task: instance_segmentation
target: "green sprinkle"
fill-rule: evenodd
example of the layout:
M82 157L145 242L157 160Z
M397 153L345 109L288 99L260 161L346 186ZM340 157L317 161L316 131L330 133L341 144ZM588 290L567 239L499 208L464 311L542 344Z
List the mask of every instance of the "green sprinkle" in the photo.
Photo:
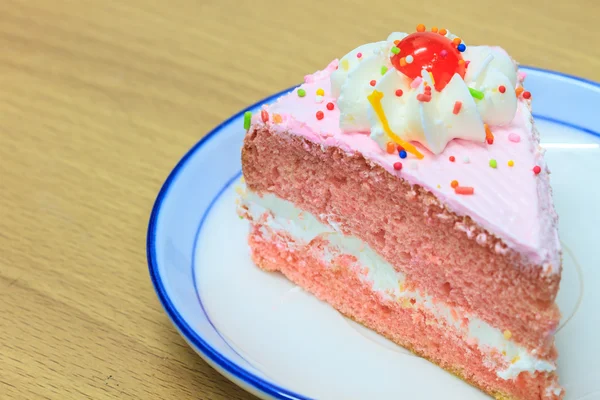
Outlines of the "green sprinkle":
M480 100L484 98L484 93L475 89L469 87L470 94L475 98Z
M298 89L297 93L299 97L305 97L306 93L307 92L303 89L302 88Z
M246 111L244 114L244 129L248 130L250 128L251 124L252 112L250 111Z
M489 162L489 166L492 168L496 168L497 166L497 161L495 159L491 159Z
M398 54L400 53L400 49L397 47L395 46L391 48L391 52L394 54Z
M388 68L386 66L382 66L381 69L381 75L385 75L386 71L387 73Z

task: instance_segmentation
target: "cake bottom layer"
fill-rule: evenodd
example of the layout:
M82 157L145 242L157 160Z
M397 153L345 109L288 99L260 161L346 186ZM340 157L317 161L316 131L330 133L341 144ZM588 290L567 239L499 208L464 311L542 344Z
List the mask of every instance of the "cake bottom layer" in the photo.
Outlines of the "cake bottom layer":
M496 373L494 366L503 363L501 354L485 353L473 342L464 337L453 325L438 318L429 310L410 299L396 300L388 298L384 292L374 291L372 283L367 278L365 266L359 264L354 256L340 253L338 249L330 248L327 239L317 238L307 243L296 241L286 231L277 231L259 221L253 221L249 239L253 261L263 270L281 272L290 280L329 304L348 317L374 330L396 343L427 359L498 399L509 400L525 400L560 399L563 395L554 372L521 373L514 379L502 379Z

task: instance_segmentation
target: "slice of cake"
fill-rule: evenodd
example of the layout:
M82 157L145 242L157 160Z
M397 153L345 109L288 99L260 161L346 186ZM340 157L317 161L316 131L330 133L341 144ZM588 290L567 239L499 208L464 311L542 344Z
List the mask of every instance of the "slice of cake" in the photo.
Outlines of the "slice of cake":
M242 151L243 174L246 184L238 212L252 223L249 240L253 261L263 270L280 272L293 282L335 307L338 311L438 365L498 399L538 400L563 398L564 392L557 382L554 337L561 316L555 302L561 275L561 252L549 178L530 109L531 94L523 89L524 76L504 50L496 47L468 46L444 29L428 31L420 24L414 34L394 33L384 41L362 45L319 72L305 77L305 83L253 116L246 115L247 133Z

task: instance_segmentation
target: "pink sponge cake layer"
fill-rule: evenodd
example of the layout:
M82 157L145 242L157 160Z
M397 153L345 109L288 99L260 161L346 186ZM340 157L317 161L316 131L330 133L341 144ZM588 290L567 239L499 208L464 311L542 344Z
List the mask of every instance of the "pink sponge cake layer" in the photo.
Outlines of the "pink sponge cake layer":
M398 54L409 35L393 33L387 41L362 46L322 70L305 78L305 83L250 119L242 151L242 167L246 185L239 213L252 222L249 240L254 261L265 270L279 271L344 314L434 362L499 399L562 399L564 392L557 382L554 337L561 316L555 302L561 276L561 251L547 170L530 110L530 94L522 96L524 75L516 75L513 62L502 49L484 47L462 50L471 58L464 78L456 73L445 89L432 91L434 73L408 78L404 67L418 58L405 56L399 64L391 64L386 54ZM412 140L406 143L391 130L390 125ZM449 44L451 38L431 39ZM458 52L456 45L443 51Z
M256 127L246 138L243 150L243 171L248 187L256 193L270 192L323 219L324 223L334 223L345 234L359 238L367 243L400 272L406 274L408 287L421 289L440 300L474 313L487 322L511 333L515 341L543 355L553 352L553 334L558 324L560 315L553 301L558 285L559 275L543 275L541 269L529 264L511 250L500 253L494 250L500 241L467 218L457 216L446 209L427 191L398 179L377 165L372 165L359 154L349 154L335 147L323 148L300 137L282 135L263 127ZM488 236L485 242L475 239L481 234ZM464 233L465 229L473 233L470 237ZM483 293L494 293L490 297Z

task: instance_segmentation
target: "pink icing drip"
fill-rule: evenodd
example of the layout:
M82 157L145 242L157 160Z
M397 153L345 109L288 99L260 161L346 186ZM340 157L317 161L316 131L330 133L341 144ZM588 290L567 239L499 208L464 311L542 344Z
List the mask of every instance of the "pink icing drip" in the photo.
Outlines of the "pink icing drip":
M279 113L284 122L272 125L275 131L297 135L324 146L336 146L348 152L360 152L367 159L380 165L392 174L400 176L409 182L425 187L445 203L450 210L460 215L468 215L478 224L504 241L506 245L523 254L534 264L551 263L553 272L557 272L560 264L560 247L556 230L556 217L552 205L547 169L544 164L531 123L531 114L525 102L520 101L516 115L510 124L502 127L490 127L495 137L493 145L462 140L452 140L442 153L436 156L419 144L415 144L426 157L417 161L412 155L401 161L412 166L397 172L392 165L400 160L397 154L389 154L383 150L365 133L342 133L339 128L340 113L337 105L332 111L325 108L328 102L336 103L337 99L331 96L329 76L338 66L335 59L326 69L305 77L305 83L301 87L306 90L307 96L300 98L295 90L268 107L269 113ZM470 196L456 195L450 184L452 180L457 180L461 186L475 187L475 194ZM317 103L312 95L319 88L324 89L323 102ZM536 177L532 172L533 165L542 165L542 173ZM490 159L495 159L498 165L496 169L488 167ZM325 115L321 121L316 118L316 111L322 111ZM449 156L469 162L449 162ZM262 123L258 114L253 119L253 124ZM514 167L507 167L508 160L514 160ZM514 135L520 136L520 142L514 140Z

